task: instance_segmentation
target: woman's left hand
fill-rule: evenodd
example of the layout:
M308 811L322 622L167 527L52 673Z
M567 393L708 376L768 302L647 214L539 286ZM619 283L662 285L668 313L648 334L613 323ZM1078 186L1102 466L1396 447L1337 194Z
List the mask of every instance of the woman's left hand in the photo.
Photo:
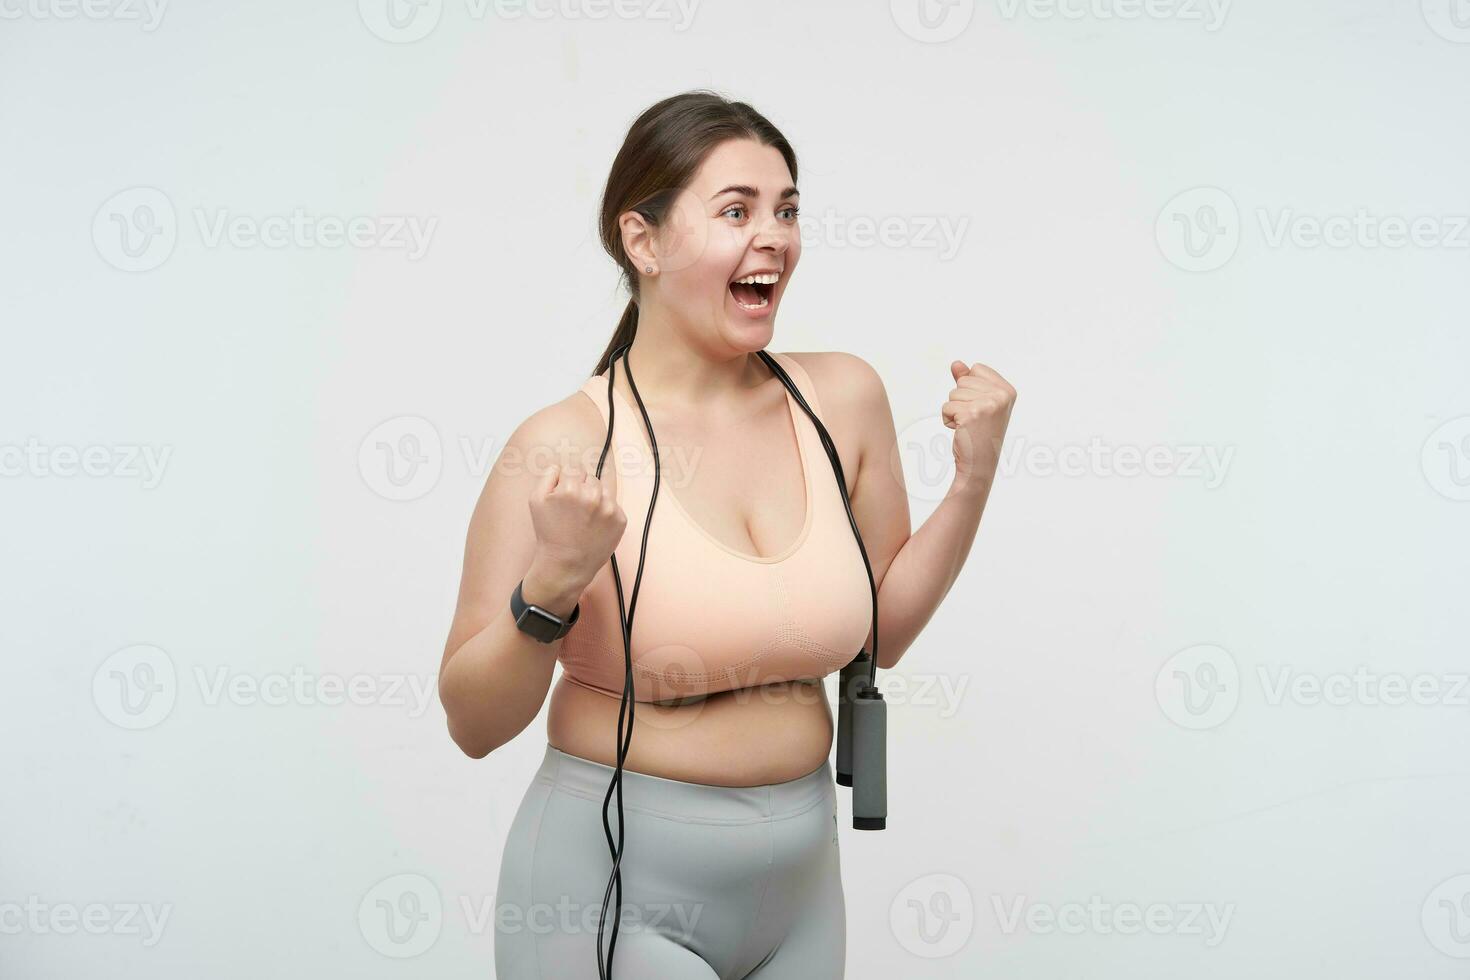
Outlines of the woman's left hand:
M956 384L942 408L942 416L945 426L955 431L952 445L956 468L956 482L978 478L987 485L998 466L1000 448L1016 397L1016 390L997 372L983 363L967 365L956 359L950 366Z

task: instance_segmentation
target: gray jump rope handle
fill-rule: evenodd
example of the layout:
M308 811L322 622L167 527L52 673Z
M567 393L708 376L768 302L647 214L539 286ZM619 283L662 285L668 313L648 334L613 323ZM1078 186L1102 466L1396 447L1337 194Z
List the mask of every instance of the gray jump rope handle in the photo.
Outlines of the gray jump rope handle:
M853 783L852 808L854 830L883 830L886 823L886 703L877 688L860 689L851 706Z

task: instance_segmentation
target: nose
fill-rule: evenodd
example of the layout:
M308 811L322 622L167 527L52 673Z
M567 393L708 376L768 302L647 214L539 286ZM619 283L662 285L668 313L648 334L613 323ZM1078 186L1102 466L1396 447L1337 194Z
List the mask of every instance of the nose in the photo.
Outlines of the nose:
M778 255L782 254L789 248L791 229L773 218L760 226L755 235L753 244L756 249Z

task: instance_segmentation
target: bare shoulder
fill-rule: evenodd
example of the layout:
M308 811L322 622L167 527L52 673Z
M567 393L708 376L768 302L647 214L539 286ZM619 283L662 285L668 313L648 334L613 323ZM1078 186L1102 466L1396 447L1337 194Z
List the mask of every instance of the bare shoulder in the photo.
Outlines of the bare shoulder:
M538 408L519 422L506 439L487 486L487 492L498 482L497 477L514 476L524 492L540 478L550 464L586 473L597 469L597 459L607 435L607 426L594 403L582 391L572 391L563 398Z
M522 426L539 434L546 434L547 430L555 430L571 438L596 436L600 437L605 426L598 408L584 392L577 390L554 402L547 404L534 412L523 421Z
M875 368L859 355L842 351L818 351L814 352L790 352L786 354L798 363L812 379L824 408L878 412L887 408L887 396L882 380Z

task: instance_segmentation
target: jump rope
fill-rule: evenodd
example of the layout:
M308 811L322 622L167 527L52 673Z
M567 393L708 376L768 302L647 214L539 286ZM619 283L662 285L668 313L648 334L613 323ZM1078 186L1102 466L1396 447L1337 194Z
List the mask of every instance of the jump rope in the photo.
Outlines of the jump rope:
M866 570L872 597L872 653L860 649L839 674L836 783L852 788L853 828L860 830L884 830L886 823L886 703L876 685L877 645L877 590L872 570L847 494L845 479L837 451L824 426L785 371L766 350L756 352L811 420L829 459ZM629 385L644 421L655 466L653 488L645 521L631 598L625 610L621 576L615 552L611 557L625 656L624 690L621 697L617 733L617 763L602 807L602 821L613 864L599 916L597 947L600 980L610 980L622 906L621 863L624 843L623 768L632 739L634 711L631 632L661 470L652 424L636 385L628 356L631 342L616 349L608 360L608 431L595 473L600 480L612 439L616 361L621 356L628 373ZM610 899L615 894L617 909L604 961L603 952L604 925ZM607 812L615 790L617 799L618 833L615 843ZM624 736L624 715L628 728Z

